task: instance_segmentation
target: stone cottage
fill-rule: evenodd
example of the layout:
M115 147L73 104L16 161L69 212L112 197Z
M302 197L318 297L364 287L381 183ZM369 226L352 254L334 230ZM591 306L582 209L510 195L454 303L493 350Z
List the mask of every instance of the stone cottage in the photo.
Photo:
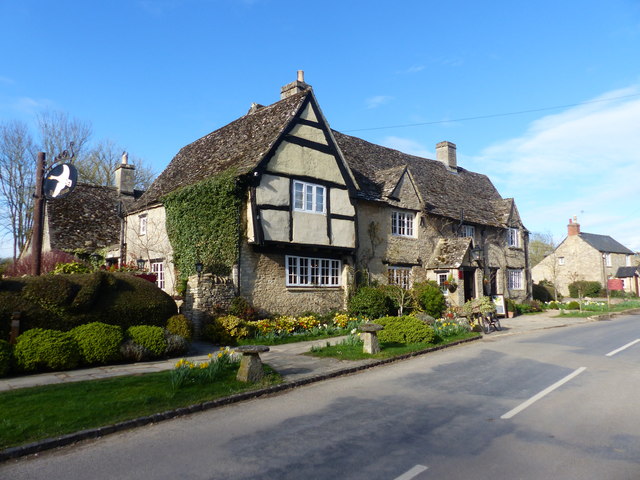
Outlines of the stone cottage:
M233 169L242 201L237 213L237 234L238 248L234 262L226 278L207 274L208 265L199 265L203 272L190 277L191 302L196 310L226 300L215 292L242 296L260 311L296 314L305 311L325 311L345 307L348 294L356 276L407 287L416 280L431 279L439 282L455 304L485 294L501 294L521 301L530 297L531 285L528 266L528 235L512 199L503 199L485 175L470 172L457 165L456 146L448 141L437 145L437 160L422 159L331 130L312 90L300 72L297 80L281 88L281 100L269 106L253 104L246 115L182 148L160 176L130 210L126 220L127 257L142 258L164 271L165 287L171 294L177 283L173 259L176 254L186 256L193 252L175 252L167 236L166 196ZM458 288L451 294L446 284L454 284Z
M620 268L632 266L634 252L618 242L610 236L582 232L576 216L572 218L567 227L567 236L553 252L532 268L532 280L537 283L545 279L553 284L564 297L569 295L569 284L578 281L597 281L605 288L609 280L615 277Z

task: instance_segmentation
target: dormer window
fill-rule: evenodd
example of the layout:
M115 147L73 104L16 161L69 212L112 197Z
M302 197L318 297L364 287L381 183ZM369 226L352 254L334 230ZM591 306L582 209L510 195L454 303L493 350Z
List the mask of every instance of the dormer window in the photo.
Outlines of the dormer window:
M412 212L408 212L392 211L392 235L410 237L414 237L414 222L415 214Z
M519 229L517 228L510 228L512 227L508 228L507 237L507 242L509 247L519 248L520 246L519 233Z
M469 237L474 238L475 234L475 227L472 225L462 225L461 234L462 237Z
M325 214L325 209L326 189L324 186L298 181L293 181L293 196L294 210L298 211Z

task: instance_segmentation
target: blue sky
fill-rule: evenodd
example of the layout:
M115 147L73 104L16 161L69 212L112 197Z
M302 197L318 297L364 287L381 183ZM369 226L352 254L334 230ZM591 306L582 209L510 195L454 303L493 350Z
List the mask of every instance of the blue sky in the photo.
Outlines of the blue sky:
M533 232L549 232L559 241L565 236L568 219L576 215L583 231L610 235L633 250L640 250L640 4L639 0L514 2L510 1L387 1L165 0L96 1L0 0L0 122L19 118L34 126L35 115L43 109L59 110L92 123L95 141L108 138L152 165L158 174L183 146L246 113L252 102L271 104L279 99L279 87L294 80L298 69L303 71L333 129L410 153L434 158L435 143L446 139L457 144L459 166L488 175L504 197L514 197L526 227ZM0 257L10 251L0 247Z

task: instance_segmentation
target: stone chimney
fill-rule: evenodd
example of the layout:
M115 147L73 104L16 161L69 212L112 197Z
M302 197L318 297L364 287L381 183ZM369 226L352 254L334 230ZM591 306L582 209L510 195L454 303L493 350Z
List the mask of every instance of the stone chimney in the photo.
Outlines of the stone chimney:
M447 141L443 141L436 145L436 160L442 162L450 171L457 172L456 144Z
M297 80L286 85L281 88L281 100L289 97L303 91L311 88L312 87L304 82L304 71L298 69L297 76Z
M573 219L569 219L569 223L567 227L568 232L568 236L580 235L580 225L577 221L577 216L574 216Z
M117 189L119 195L134 195L135 175L135 166L128 164L128 156L127 152L123 152L121 164L116 168L114 184Z

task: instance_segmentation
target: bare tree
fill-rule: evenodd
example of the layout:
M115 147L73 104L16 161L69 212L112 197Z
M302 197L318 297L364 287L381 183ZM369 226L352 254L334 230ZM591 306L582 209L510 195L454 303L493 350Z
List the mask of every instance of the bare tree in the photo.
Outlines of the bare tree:
M113 141L109 139L105 139L100 141L82 157L75 164L79 172L80 181L96 185L111 186L114 182L114 173L115 169L121 161L122 154L125 149L118 145ZM142 189L148 188L154 179L155 175L151 167L146 164L142 158L133 155L128 162L135 166L135 188Z
M557 245L551 233L545 233L535 232L531 234L529 245L529 256L532 267L541 262L544 258L553 253Z
M66 113L58 111L44 111L38 115L37 120L40 133L41 149L50 163L55 157L62 152L69 149L70 142L74 144L73 149L75 156L75 161L81 160L88 146L89 140L92 134L92 128L90 123L71 117Z
M26 124L16 121L0 125L0 228L4 231L4 235L11 235L13 239L13 259L15 260L25 244L32 225L32 217L35 163L34 146L33 141Z

